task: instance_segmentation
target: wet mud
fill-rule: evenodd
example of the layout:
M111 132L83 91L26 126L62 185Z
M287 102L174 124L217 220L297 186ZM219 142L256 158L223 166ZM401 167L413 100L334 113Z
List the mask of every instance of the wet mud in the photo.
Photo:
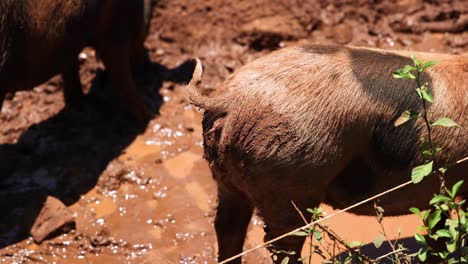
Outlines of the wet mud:
M187 103L183 87L172 81L183 77L176 67L194 56L201 58L206 70L202 87L207 94L221 83L223 79L242 65L268 52L285 46L304 43L332 43L460 54L468 51L468 4L464 1L334 1L262 0L233 2L221 0L194 1L174 0L160 0L154 8L151 29L146 42L153 65L146 68L151 80L139 83L140 92L156 116L143 128L138 128L112 105L112 87L106 85L102 66L93 50L87 47L81 55L81 78L88 95L82 106L77 108L64 108L61 77L56 77L32 90L9 95L0 114L0 263L215 263L217 249L213 223L216 206L216 188L202 155L201 112ZM346 239L370 243L380 234L376 219L345 214L330 221L330 227ZM74 219L57 219L57 225L66 224L37 243L30 235L31 228L42 224L40 216L48 197L57 198ZM411 245L410 237L420 224L416 217L406 216L384 220L392 240L398 236L398 228L402 229L400 236ZM253 217L245 248L250 248L262 242L263 224L259 217ZM271 263L266 250L259 250L244 258L247 263ZM332 209L324 205L325 210L331 214Z

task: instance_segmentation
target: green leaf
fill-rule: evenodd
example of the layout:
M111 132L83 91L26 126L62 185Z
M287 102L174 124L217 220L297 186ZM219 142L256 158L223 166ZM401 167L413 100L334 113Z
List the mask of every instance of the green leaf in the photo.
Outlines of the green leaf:
M445 174L445 172L449 169L446 167L441 167L440 169L439 167L439 172L443 174Z
M422 137L421 140L422 145L421 146L422 153L424 158L430 160L430 159L433 155L432 148L430 143L427 137Z
M397 79L403 78L401 72L398 70L397 70L393 73L393 77Z
M435 240L437 240L439 238L437 234L430 234L428 235L430 239Z
M323 212L321 208L320 207L316 207L314 208L308 208L306 209L308 212L312 214L313 219L321 218L323 216Z
M438 63L435 61L427 61L429 62L425 62L420 69L420 72L422 72L426 70L428 68Z
M418 256L419 260L423 262L424 263L426 261L427 257L427 248L420 248L418 252Z
M427 149L425 151L424 149L422 153L424 158L428 159L433 156L432 151Z
M453 239L454 240L451 240L447 242L446 243L446 247L449 253L453 253L456 249L457 240Z
M295 251L289 251L281 250L277 250L275 253L290 255L295 255Z
M431 210L428 210L424 212L422 220L423 219L425 222L431 212Z
M411 55L411 59L412 59L415 66L418 67L422 64L421 63L418 58L414 55Z
M458 212L460 216L460 223L464 226L465 230L465 233L468 233L468 223L467 218L468 212L460 210ZM468 246L467 248L467 257L468 255ZM465 200L461 201L464 203Z
M407 73L405 76L406 79L411 79L415 80L417 78L411 73Z
M428 230L428 228L427 227L423 225L424 226L420 226L418 229L419 231L423 231L427 232Z
M432 205L450 201L452 200L448 197L441 195L434 195L434 197L430 200L429 204Z
M283 259L281 262L281 264L288 264L289 262L289 257L287 256L284 258Z
M314 230L313 235L316 240L320 242L322 241L322 235L320 231L316 230Z
M409 73L414 70L416 70L416 67L414 67L410 65L406 65L402 68L402 72L405 73Z
M421 219L422 217L422 216L421 212L418 208L412 207L408 210L414 214L418 215Z
M437 256L442 259L445 260L448 258L449 253L446 251L442 252L437 252Z
M451 192L453 196L452 198L454 198L457 194L459 190L464 182L465 181L461 180L459 181L452 187L452 191Z
M382 235L378 237L373 241L373 243L375 247L376 248L380 248L384 241L384 236Z
M378 212L383 214L385 212L383 208L380 206L376 206L375 208Z
M292 235L299 236L307 236L310 234L308 232L304 231L298 231L296 232Z
M421 88L416 88L416 91L420 99L421 98L422 100L422 95Z
M418 233L415 234L415 239L417 243L423 245L427 245L427 243L423 235L422 235Z
M414 118L419 116L420 114L417 112L415 112L407 110L403 112L398 119L394 122L394 126L396 127L401 125Z
M427 101L432 103L433 101L433 96L429 89L428 89L426 85L423 85L420 90L421 96L421 97Z
M437 223L441 220L441 212L443 211L437 210L435 211L429 215L428 221L428 225L429 229L433 229Z
M362 245L362 243L358 241L352 241L348 243L348 246L352 248L358 247Z
M454 196L452 193L452 191L446 188L445 189L445 190L449 196L449 197L453 198Z
M451 119L446 117L439 119L430 125L433 127L437 126L448 127L461 127L458 124Z
M444 251L445 252L435 252L435 255L444 260L446 260L448 256L449 253Z
M439 229L441 230L437 230L436 235L440 237L450 238L451 236L450 232L448 230L444 229Z
M408 79L416 79L416 77L410 72L417 69L416 68L412 66L408 65L405 65L402 69L398 69L393 73L393 77L395 78Z
M441 210L446 211L448 211L450 209L447 204L441 204L440 206Z
M431 174L433 166L433 161L430 162L416 167L412 169L411 177L414 184L418 183L422 181L424 177L429 176L427 175Z

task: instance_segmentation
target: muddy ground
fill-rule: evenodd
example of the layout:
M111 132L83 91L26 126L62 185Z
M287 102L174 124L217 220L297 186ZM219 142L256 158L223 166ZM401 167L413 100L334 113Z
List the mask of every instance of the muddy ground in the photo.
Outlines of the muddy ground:
M241 1L211 0L204 1L162 0L155 6L150 32L146 42L153 65L147 72L154 77L153 82L140 83L141 92L154 111L160 110L144 130L138 129L114 109L111 94L102 82L92 83L93 78L102 68L91 48L82 53L81 76L85 89L90 91L86 102L81 109L64 108L61 79L57 77L31 91L19 92L6 101L0 116L0 263L214 263L216 252L213 218L216 205L216 190L207 166L202 157L201 112L188 104L182 87L171 82L177 72L173 70L185 60L194 56L201 58L206 70L202 86L207 94L217 87L223 79L243 64L280 47L301 43L334 43L435 52L462 53L468 51L468 4L465 0L451 1L426 0L378 1L247 0ZM346 215L331 221L331 226L347 239L369 242L379 235L375 219ZM62 209L58 222L69 222L67 226L36 244L29 235L33 222L42 220L38 217L47 199L49 207ZM410 236L420 224L413 216L384 220L393 239L399 226ZM262 221L254 216L245 247L253 247L262 240ZM268 263L266 251L261 249L245 258L248 263ZM159 89L162 102L157 95Z

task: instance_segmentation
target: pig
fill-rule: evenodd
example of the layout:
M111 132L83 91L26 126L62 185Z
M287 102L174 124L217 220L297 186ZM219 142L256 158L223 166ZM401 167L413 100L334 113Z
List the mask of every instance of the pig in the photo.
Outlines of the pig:
M321 45L307 45L282 49L260 58L240 68L209 96L202 95L197 87L201 80L203 69L199 60L193 60L193 77L186 89L190 103L204 110L203 122L204 157L208 162L218 190L218 205L215 220L215 227L219 249L218 261L222 261L242 251L248 225L255 208L265 222L265 242L299 227L304 223L294 207L292 201L306 217L311 215L305 209L319 206L322 202L341 209L410 180L412 168L423 163L420 138L426 133L425 124L421 119L415 119L395 128L394 123L405 110L421 111L422 103L415 90L417 84L412 80L395 79L392 74L395 70L412 63L410 56L414 53L421 61L437 61L436 65L428 69L422 76L434 94L434 103L429 106L430 118L451 117L461 128L433 127L433 140L444 151L437 157L440 165L468 156L468 56L386 50L347 46ZM407 214L410 207L428 208L428 202L440 188L438 176L429 176L424 181L396 191L380 199L379 204L384 208L386 217ZM269 249L292 251L300 254L305 238L300 236L291 236L274 243ZM466 162L452 166L447 172L448 185L468 176L468 166ZM360 215L376 215L371 202L350 211ZM290 256L290 263L299 263L296 258ZM237 258L229 263L241 263L241 259ZM467 193L466 182L461 191ZM274 263L279 263L283 257L279 257Z
M148 0L31 0L24 1L2 0L0 4L0 111L6 93L31 88L46 81L56 74L61 73L64 81L64 97L66 104L78 105L84 95L82 89L79 76L78 54L87 45L95 47L103 62L119 99L118 105L139 123L145 122L151 115L144 103L142 98L138 95L132 75L132 66L139 67L144 63L146 52L143 43L146 36L150 7L154 3Z

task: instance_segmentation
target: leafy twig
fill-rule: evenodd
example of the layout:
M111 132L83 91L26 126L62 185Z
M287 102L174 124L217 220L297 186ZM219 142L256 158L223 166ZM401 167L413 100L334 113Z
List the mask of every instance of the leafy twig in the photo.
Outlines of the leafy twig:
M355 255L360 257L369 263L375 263L374 261L360 252L355 249L355 248L351 247L333 231L330 229L321 225L321 224L317 223L315 226L319 228L329 236L332 240L336 241L344 247L350 252ZM303 214L293 201L292 202L293 206L302 218L306 224L308 223L306 219ZM310 264L310 260L309 258L309 262ZM313 239L312 236L311 239Z

